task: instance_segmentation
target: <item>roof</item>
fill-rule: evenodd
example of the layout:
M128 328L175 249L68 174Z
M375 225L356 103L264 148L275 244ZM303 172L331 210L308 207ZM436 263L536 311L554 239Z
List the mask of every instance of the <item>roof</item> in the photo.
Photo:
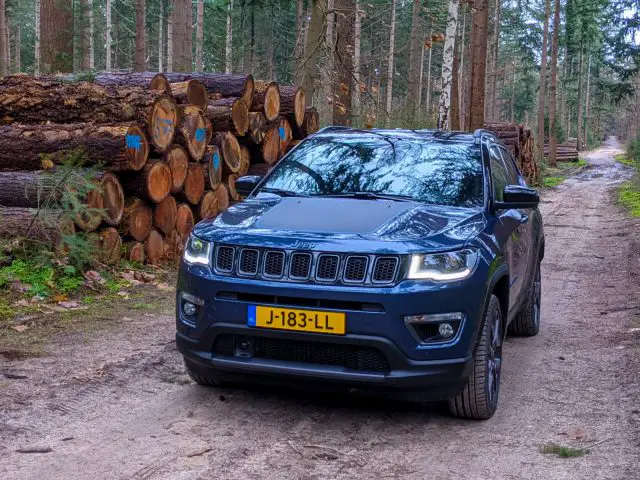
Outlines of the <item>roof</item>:
M315 135L321 136L324 134L343 134L347 135L351 134L364 135L383 135L387 137L395 137L399 139L412 139L444 141L450 141L462 143L475 143L478 138L487 137L494 141L499 141L494 133L487 130L478 129L474 133L468 132L437 130L439 129L421 129L417 130L411 129L360 129L344 126L328 126L318 131Z

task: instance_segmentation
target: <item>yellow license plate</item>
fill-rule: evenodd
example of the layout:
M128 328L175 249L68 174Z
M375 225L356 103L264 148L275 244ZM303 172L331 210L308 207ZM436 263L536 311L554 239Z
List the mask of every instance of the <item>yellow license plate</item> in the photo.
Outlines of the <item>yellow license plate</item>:
M346 314L337 312L318 311L291 309L275 307L255 306L248 306L248 325L258 327L330 334L344 335L346 331Z

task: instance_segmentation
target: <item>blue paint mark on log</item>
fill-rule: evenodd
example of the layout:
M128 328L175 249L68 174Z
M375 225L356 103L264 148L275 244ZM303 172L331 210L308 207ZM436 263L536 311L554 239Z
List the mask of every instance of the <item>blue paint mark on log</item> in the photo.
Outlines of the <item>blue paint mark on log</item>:
M204 128L197 128L195 134L195 138L197 142L201 142L205 141L206 135L206 129Z
M127 134L126 137L126 148L129 148L134 149L139 151L142 147L142 140L140 136L139 135L135 135Z
M279 127L279 133L280 139L284 139L285 137L285 131L284 127Z
M219 169L220 163L220 158L218 153L217 152L213 154L213 163L214 167L216 170Z

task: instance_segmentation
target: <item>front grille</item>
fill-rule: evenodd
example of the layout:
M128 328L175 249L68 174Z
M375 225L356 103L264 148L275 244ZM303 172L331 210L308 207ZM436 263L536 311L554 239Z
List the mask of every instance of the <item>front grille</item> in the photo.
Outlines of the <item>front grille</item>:
M372 279L374 283L390 283L394 280L398 263L398 259L394 257L379 257L376 261L373 274Z
M217 250L216 261L216 269L222 272L231 273L233 269L234 251L233 247L224 246L220 246Z
M279 278L283 276L284 270L284 264L285 256L284 252L272 251L268 251L266 254L264 264L264 276L270 277Z
M321 281L335 281L337 277L339 261L339 257L336 255L329 255L325 254L319 256L316 272L316 278Z
M217 337L214 346L214 354L220 356L235 356L237 349L238 340L248 341L251 346L249 351L237 356L249 356L255 358L284 361L308 364L343 367L348 370L382 372L388 372L390 368L385 356L377 348L316 342L286 340L280 339L222 334Z
M364 282L366 275L368 263L368 257L360 256L352 256L347 259L344 272L344 280L347 282L352 282L357 283Z
M258 260L259 254L258 250L252 249L243 249L240 255L239 268L238 270L240 274L245 275L256 275L258 271Z
M309 277L310 273L312 257L311 254L305 253L294 253L291 258L291 262L290 267L289 276L294 279L306 279Z

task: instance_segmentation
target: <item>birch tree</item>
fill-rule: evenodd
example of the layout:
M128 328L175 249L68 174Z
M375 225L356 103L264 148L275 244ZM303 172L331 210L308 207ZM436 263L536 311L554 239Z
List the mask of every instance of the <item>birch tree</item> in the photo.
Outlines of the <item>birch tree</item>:
M439 104L438 119L437 123L438 129L448 130L450 122L449 116L451 104L453 67L454 59L455 42L457 31L457 21L459 6L459 0L450 0L448 9L446 33L443 51L442 76L442 89Z
M233 29L232 15L233 7L233 0L229 0L229 3L227 13L226 34L225 55L225 73L229 74L233 72L232 57Z

